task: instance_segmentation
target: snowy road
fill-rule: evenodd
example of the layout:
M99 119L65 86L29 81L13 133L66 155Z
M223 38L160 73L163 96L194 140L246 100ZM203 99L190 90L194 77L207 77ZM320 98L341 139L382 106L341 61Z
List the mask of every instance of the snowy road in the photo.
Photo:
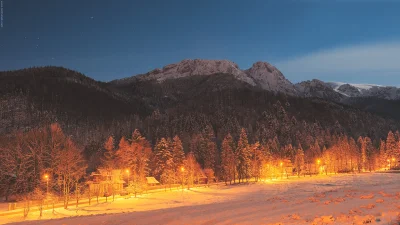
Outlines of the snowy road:
M77 211L73 209L69 210L58 210L57 215L46 212L44 218L54 218L50 220L35 220L38 216L34 214L29 217L30 221L24 221L23 224L133 224L274 224L278 223L287 224L355 224L369 223L388 224L397 220L397 215L400 210L400 174L387 174L372 173L372 174L328 176L321 176L317 178L298 178L287 180L253 184L214 187L210 188L198 188L191 190L156 193L145 195L135 199L120 199L112 203L105 203L81 208ZM21 220L17 216L1 222L11 222ZM57 218L79 215L77 217Z

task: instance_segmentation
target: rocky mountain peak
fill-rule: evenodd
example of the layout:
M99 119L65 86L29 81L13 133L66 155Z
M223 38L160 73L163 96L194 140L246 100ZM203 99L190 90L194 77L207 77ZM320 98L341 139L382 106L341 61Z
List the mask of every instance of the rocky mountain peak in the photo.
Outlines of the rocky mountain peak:
M251 77L258 84L265 90L270 90L276 92L282 92L287 93L293 95L297 95L297 91L292 83L284 77L284 76L277 68L266 62L257 62L252 65L253 66L244 72Z
M233 75L237 79L243 81L250 84L254 86L256 85L253 80L246 75L239 67L236 63L226 60L217 60L195 59L186 59L177 63L171 64L165 66L161 69L156 69L144 74L136 76L138 78L144 80L156 80L160 82L167 79L173 79L198 75L209 75L222 73L223 74L229 74Z
M302 96L307 97L316 97L320 98L327 99L338 102L342 100L344 96L341 94L337 92L330 86L321 80L315 79L312 80L304 81L296 84L295 86Z
M360 96L361 93L360 90L353 86L349 84L344 84L340 86L337 89L338 92L350 97L356 97Z
M275 92L280 92L292 95L297 95L298 93L293 84L285 78L283 74L274 66L266 62L257 62L252 65L252 67L246 70L241 70L237 64L228 60L218 60L196 59L186 59L176 63L170 64L165 66L161 69L155 69L147 73L134 76L125 79L113 81L110 83L117 84L128 84L137 80L156 80L158 83L168 79L174 79L199 75L228 74L232 75L235 79L263 89Z

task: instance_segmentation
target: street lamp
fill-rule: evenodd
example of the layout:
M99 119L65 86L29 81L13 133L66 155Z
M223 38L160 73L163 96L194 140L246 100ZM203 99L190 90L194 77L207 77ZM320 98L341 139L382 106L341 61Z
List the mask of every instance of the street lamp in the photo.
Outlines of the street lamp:
M184 186L183 188L184 174L185 169L183 166L180 168L182 179L181 178L182 192L183 190Z
M320 166L319 168L320 163L320 159L317 159L318 171L318 175L320 171Z
M391 170L391 162L388 158L387 161L389 164L389 170Z
M126 169L126 172L128 176L128 188L129 186L130 176L129 169Z
M392 161L395 166L395 158L393 156Z
M44 177L46 180L46 188L47 186L46 191L47 189L46 193L48 196L49 189L49 185L48 187L49 183L49 178L48 174L45 174Z
M283 167L283 162L280 162L281 172L281 180L283 177L283 170L282 165Z

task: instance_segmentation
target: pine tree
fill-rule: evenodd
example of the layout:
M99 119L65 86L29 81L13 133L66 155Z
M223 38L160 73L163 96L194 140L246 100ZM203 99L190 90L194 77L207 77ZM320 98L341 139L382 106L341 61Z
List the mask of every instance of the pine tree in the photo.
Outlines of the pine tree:
M394 157L396 157L397 144L395 138L395 137L392 131L389 131L386 142L386 151L387 157L389 160Z
M371 139L369 137L365 137L364 139L365 149L365 153L366 163L365 168L369 170L371 172L373 169L375 163L374 162L374 148Z
M362 171L366 171L365 170L367 167L367 154L366 143L363 137L360 136L358 139L358 141L360 148L360 164Z
M172 180L173 172L172 164L173 162L172 155L169 148L167 140L163 137L156 145L154 150L155 152L155 173L160 179L164 184L170 184L171 180Z
M224 139L222 143L221 150L221 161L222 175L226 184L229 180L230 184L235 178L236 169L234 149L234 142L232 137L228 132L228 134Z
M264 160L265 162L265 158L262 151L261 146L259 142L257 142L250 146L251 152L251 167L252 165L251 173L253 177L254 177L256 182L261 178L261 176Z
M116 169L117 165L116 160L116 154L114 150L114 138L111 136L110 136L105 143L104 146L105 151L102 160L103 168L109 171Z
M381 139L380 142L379 153L379 157L380 167L382 168L386 167L386 161L387 163L386 158L387 160L386 153L386 146L385 141Z
M185 154L183 148L182 142L178 136L175 136L173 139L173 145L172 152L174 163L179 167L183 165L183 162L185 158Z
M357 169L360 170L360 168L358 168L358 163L360 160L359 153L359 149L357 145L355 140L352 138L349 139L349 143L350 151L349 150L350 166L353 171L357 165Z
M215 169L216 156L217 152L217 147L215 141L215 137L214 132L212 127L208 125L205 129L203 137L204 137L204 142L202 145L203 154L204 162L204 169Z
M300 175L303 169L304 165L304 152L301 145L299 145L299 146L296 153L294 162L294 166L295 166L298 177L300 177Z
M172 167L173 167L175 178L176 181L179 181L179 177L181 176L181 166L182 168L184 166L184 162L185 156L182 143L179 137L177 136L176 135L173 139L173 141L170 147L171 149L173 165Z
M249 177L250 170L251 156L251 152L250 152L248 140L246 132L244 128L242 128L239 139L236 152L237 164L237 170L238 174L239 182L244 179Z
M151 148L150 144L141 134L136 128L132 135L131 144L129 149L130 154L127 155L126 162L132 172L132 179L135 196L136 198L136 193L141 190L145 188L147 183L146 178L149 172L148 164L151 152Z

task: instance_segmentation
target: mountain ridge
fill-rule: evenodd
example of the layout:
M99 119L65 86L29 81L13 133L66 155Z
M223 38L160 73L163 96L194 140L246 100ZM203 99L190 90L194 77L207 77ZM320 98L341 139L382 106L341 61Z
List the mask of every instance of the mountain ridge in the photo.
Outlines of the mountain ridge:
M169 79L175 79L184 77L199 76L204 76L216 74L231 74L238 80L242 81L251 85L252 86L257 86L265 90L271 91L276 93L281 92L286 94L297 95L297 91L293 84L285 78L283 74L278 69L267 62L256 62L249 68L245 70L240 69L238 65L232 61L226 60L189 59L185 59L177 63L169 64L160 69L154 69L144 74L140 74L125 78L111 81L109 83L116 86L123 85L128 85L137 81L144 81L153 80L158 82L162 82Z
M193 75L164 80L160 82L155 79L139 79L135 77L126 84L104 83L84 78L82 83L77 72L57 67L43 67L0 73L0 134L5 134L17 129L29 130L30 128L57 121L64 127L67 132L85 144L100 141L107 135L114 134L119 138L137 128L143 131L154 144L160 137L171 137L177 134L181 136L187 148L190 144L190 137L204 130L206 126L213 127L219 141L228 133L238 137L239 127L245 127L253 140L266 141L278 135L280 143L294 144L290 137L299 136L303 133L315 136L321 132L341 134L346 133L356 137L362 134L368 134L376 140L386 135L388 130L400 127L400 120L392 120L399 114L400 108L384 107L398 104L392 101L377 101L371 106L367 101L348 104L333 100L329 100L325 93L338 94L323 81L304 82L303 86L324 95L318 96L298 94L294 95L286 93L266 90L261 87L263 79L259 79L255 86L237 79L232 74L220 73L209 75ZM265 71L276 83L265 81L267 85L291 83L274 67L266 63L254 63L252 71L247 71L246 76L256 80L258 74L262 77ZM391 109L393 114L385 114L381 109ZM321 87L327 91L318 92ZM303 137L298 140L310 140ZM306 93L308 89L300 91ZM239 70L238 74L243 75Z

